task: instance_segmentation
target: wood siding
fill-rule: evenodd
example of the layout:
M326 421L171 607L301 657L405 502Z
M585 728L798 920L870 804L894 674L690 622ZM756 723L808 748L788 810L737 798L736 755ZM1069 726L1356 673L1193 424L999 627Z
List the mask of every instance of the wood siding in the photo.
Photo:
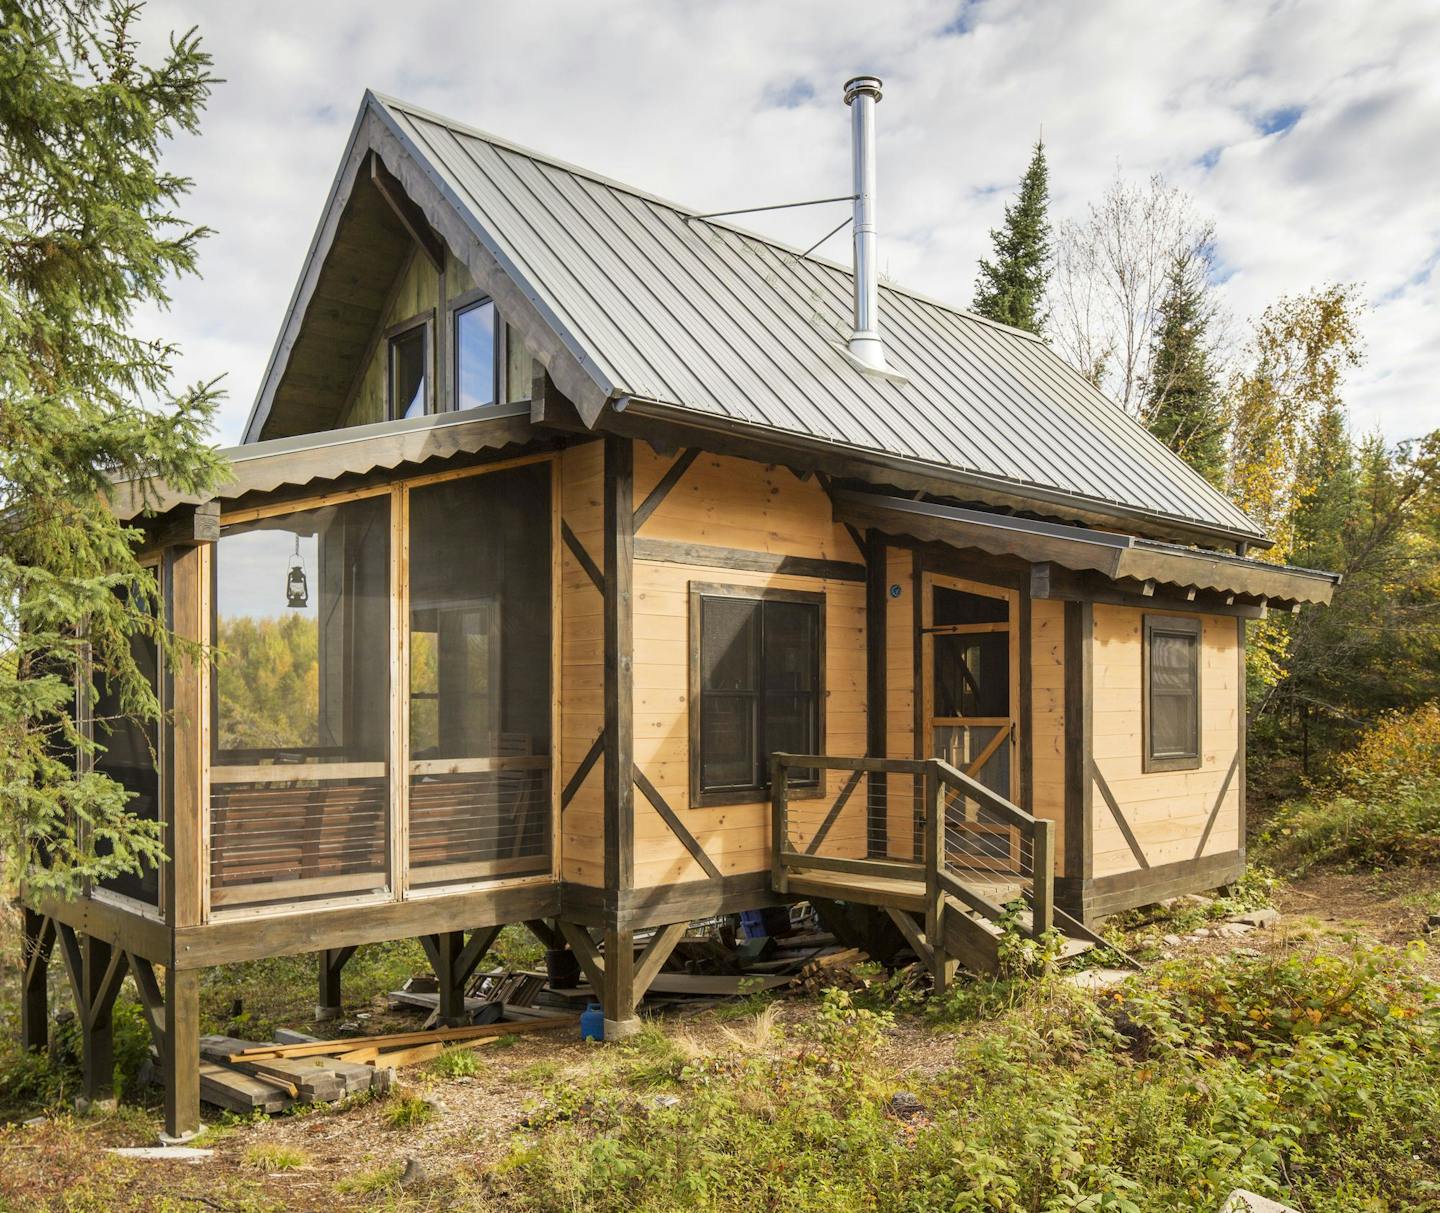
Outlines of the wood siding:
M604 721L603 596L564 538L561 543L561 686L560 787L568 788L601 733ZM562 879L598 888L603 885L604 758L603 754L575 789L567 806L562 809L560 870ZM562 524L603 572L603 442L592 442L566 449L560 459Z
M1200 656L1200 767L1194 770L1145 773L1142 769L1143 620L1146 615L1196 616L1096 604L1092 639L1094 666L1092 759L1097 778L1093 803L1094 825L1093 877L1097 878L1237 851L1241 846L1241 781L1235 767L1239 753L1241 696L1235 619L1203 614ZM1145 861L1143 865L1106 798L1107 788ZM1205 836L1213 812L1216 819Z
M769 801L691 808L689 781L689 590L691 582L823 592L826 596L825 749L829 753L863 755L866 740L864 582L766 572L724 565L637 559L635 566L634 639L634 744L636 765L725 877L769 868ZM773 556L852 562L864 559L846 531L832 521L829 498L814 479L801 480L786 468L703 453L688 467L639 529L636 541L655 540ZM635 797L635 885L640 888L705 878L706 873L646 796ZM644 443L635 444L635 501L642 503L681 454L658 456ZM856 795L853 808L863 823L864 796ZM841 785L833 777L828 792L831 801Z
M1064 603L1057 600L1032 599L1029 660L1031 664L1031 718L1020 722L1021 730L1029 728L1032 747L1032 812L1034 816L1054 821L1058 875L1073 875L1065 870L1064 812L1065 784Z

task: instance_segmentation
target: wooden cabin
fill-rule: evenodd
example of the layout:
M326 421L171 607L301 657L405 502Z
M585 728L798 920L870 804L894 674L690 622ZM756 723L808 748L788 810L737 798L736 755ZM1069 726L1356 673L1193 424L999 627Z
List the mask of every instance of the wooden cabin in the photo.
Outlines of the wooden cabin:
M114 508L144 528L172 629L207 646L214 659L167 668L143 652L171 719L151 736L111 721L97 765L136 792L135 812L164 821L170 862L63 902L26 899L25 1041L46 1044L46 960L57 941L81 1005L88 1096L108 1093L110 1008L124 975L134 975L167 1074L167 1130L179 1136L198 1124L198 979L207 967L274 955L318 953L320 1015L339 1012L343 963L360 943L420 936L439 978L444 1016L461 1015L463 985L503 924L525 922L551 947L570 947L602 999L610 1037L634 1028L637 1002L690 920L807 897L887 914L943 983L956 962L991 967L1001 907L1021 899L1026 927L1083 937L1097 916L1235 879L1244 867L1245 621L1329 599L1336 578L1251 559L1268 541L1257 525L1033 337L876 280L861 241L855 268L812 257L394 100L366 94L226 485L210 499L122 484ZM879 82L851 98L873 107Z

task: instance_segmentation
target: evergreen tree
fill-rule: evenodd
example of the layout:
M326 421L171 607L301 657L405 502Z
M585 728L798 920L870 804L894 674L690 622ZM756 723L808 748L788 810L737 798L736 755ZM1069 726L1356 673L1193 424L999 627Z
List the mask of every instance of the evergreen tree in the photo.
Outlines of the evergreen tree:
M1208 258L1204 248L1175 254L1168 272L1165 293L1159 310L1142 413L1151 432L1218 487L1225 477L1224 418L1220 386L1213 371L1206 336L1212 313L1205 295Z
M1045 322L1044 300L1052 259L1048 204L1048 175L1043 140L1037 140L1029 165L1022 179L1017 199L1005 208L1003 229L991 229L994 260L981 260L971 310L987 318L1039 334Z
M23 870L32 889L68 893L84 878L100 879L156 861L163 854L159 826L131 814L121 785L85 768L97 746L77 728L74 687L84 675L104 679L123 714L141 722L158 720L160 705L130 652L133 638L146 636L174 656L175 643L157 620L156 578L135 559L136 530L118 524L105 502L114 478L161 478L184 491L206 491L220 474L207 437L217 395L213 385L198 385L172 396L173 346L133 335L129 324L138 306L165 304L169 276L194 270L202 229L185 224L172 210L190 183L160 168L161 144L177 133L194 131L213 80L194 31L174 39L154 64L140 61L133 30L140 6L118 0L20 1L0 8L0 437L0 830L10 880Z

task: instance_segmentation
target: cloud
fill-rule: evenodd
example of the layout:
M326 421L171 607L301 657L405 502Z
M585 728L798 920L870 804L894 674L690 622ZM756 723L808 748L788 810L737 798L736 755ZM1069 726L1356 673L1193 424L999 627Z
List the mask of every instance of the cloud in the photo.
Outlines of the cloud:
M1080 5L1051 0L725 2L502 0L463 6L440 0L212 6L178 0L150 0L141 31L153 51L171 30L197 24L222 76L200 135L172 145L168 164L196 179L185 213L218 230L201 255L203 279L177 283L172 311L143 321L182 345L185 380L226 373L229 391L221 438L238 439L365 86L391 93L706 211L831 195L849 187L848 127L840 87L851 74L874 71L887 81L879 113L882 263L892 278L949 301L968 304L977 262L1042 128L1050 154L1056 218L1080 213L1115 173L1165 173L1215 219L1227 304L1243 319L1277 297L1332 280L1363 282L1369 359L1348 390L1357 428L1398 440L1440 425L1439 210L1432 204L1440 114L1440 24L1427 0L1396 0L1378 9L1338 0L1156 4L1107 0ZM748 217L753 227L807 246L836 222L829 208ZM842 236L824 251L846 257Z

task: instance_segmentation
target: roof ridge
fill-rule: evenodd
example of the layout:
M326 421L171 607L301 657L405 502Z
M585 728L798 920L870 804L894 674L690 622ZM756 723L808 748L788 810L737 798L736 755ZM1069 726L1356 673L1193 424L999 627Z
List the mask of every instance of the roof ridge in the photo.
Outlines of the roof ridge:
M675 212L689 221L703 223L778 250L800 259L812 262L853 278L853 269L838 261L807 252L785 242L738 225L701 217L703 213L650 191L518 143L475 126L373 89L366 89L366 95L393 109L434 122L500 148ZM1000 322L906 286L882 280L878 283L880 290L907 297L967 320L1033 341L1044 343L1044 338L1033 332Z

